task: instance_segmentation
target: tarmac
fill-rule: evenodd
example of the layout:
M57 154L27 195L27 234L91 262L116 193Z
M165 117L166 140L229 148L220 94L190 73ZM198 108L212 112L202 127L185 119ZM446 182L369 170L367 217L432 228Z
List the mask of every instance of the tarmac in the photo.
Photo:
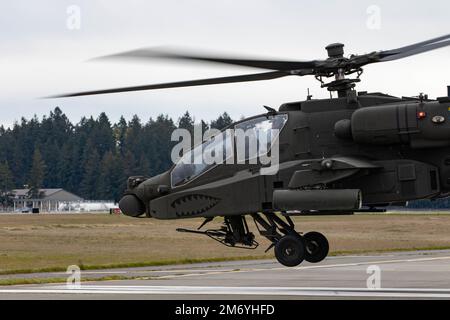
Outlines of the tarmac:
M237 261L165 266L81 271L80 278L89 281L83 281L78 285L57 284L0 286L0 299L183 299L187 300L206 299L231 299L235 300L266 299L444 299L450 299L450 250L399 252L370 255L353 255L330 257L319 263L315 264L304 262L299 266L294 268L283 267L274 260ZM64 278L68 276L65 272L2 275L0 279L13 278ZM106 276L119 276L121 280L95 281Z

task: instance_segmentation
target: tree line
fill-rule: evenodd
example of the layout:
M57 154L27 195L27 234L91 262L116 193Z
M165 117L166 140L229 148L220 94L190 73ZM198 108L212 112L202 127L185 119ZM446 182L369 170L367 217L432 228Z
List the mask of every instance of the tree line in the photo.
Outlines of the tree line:
M29 198L39 198L39 188L63 188L86 199L118 200L126 187L126 181L129 176L138 175L152 176L167 170L172 164L170 157L172 148L176 142L171 142L171 134L177 127L193 131L195 119L187 112L175 121L166 115L161 115L144 123L136 114L129 122L122 117L117 123L111 123L106 114L102 113L96 118L83 118L76 124L71 123L61 109L57 107L41 119L34 117L30 120L23 118L10 128L0 127L0 187L2 198L1 202L7 201L8 192L15 188L30 188ZM221 129L234 122L226 112L216 119L208 123L200 121L204 129L212 128Z

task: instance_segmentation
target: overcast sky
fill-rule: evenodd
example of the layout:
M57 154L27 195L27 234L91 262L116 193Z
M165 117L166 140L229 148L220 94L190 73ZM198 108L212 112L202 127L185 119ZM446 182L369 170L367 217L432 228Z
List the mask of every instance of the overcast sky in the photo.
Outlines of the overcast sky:
M0 88L1 124L10 125L23 116L30 119L35 113L40 117L59 105L74 123L84 116L97 115L104 110L113 122L123 115L128 119L136 113L145 121L162 113L177 118L187 109L198 119L210 120L226 110L235 119L261 112L263 104L278 107L282 102L304 100L308 87L316 98L329 96L313 77L290 77L271 81L149 91L53 100L45 100L36 98L54 94L78 91L257 72L260 70L241 67L172 63L165 61L142 63L116 62L84 62L90 58L131 49L164 45L218 52L305 60L326 58L325 45L335 42L345 43L346 55L394 48L450 33L449 0L409 1L341 1L263 0L217 1L211 0L165 1L59 0L2 0L0 14ZM449 47L401 60L367 66L357 90L380 91L395 95L418 95L421 91L433 97L445 95L450 72ZM77 8L80 12L79 29L77 22Z

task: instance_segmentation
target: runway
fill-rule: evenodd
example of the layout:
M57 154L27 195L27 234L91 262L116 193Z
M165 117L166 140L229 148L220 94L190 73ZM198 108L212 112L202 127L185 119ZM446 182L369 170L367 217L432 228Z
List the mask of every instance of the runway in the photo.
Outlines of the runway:
M364 299L450 299L450 250L430 251L400 252L376 255L355 255L331 257L318 264L305 263L295 268L285 268L273 260L238 261L172 266L83 271L80 278L93 280L81 283L80 287L69 287L65 284L6 286L0 288L0 299L245 299L347 299L351 298ZM0 278L45 278L66 277L65 273L37 274L0 276ZM106 281L94 281L102 277L115 275L128 278L126 280Z

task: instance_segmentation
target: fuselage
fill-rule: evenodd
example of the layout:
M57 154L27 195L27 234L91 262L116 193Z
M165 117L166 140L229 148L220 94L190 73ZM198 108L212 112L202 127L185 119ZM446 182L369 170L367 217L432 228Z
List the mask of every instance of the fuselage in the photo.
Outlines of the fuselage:
M265 118L270 119L271 124L283 122L277 138L277 146L279 153L276 171L269 174L260 171L267 166L257 163L225 163L189 168L175 164L170 170L154 178L131 177L126 195L120 203L123 212L135 217L145 212L148 216L163 219L241 215L274 210L273 199L274 191L288 189L361 189L363 205L374 206L405 202L410 200L441 197L450 191L450 103L448 99L432 100L422 100L410 98L399 98L379 93L370 94L362 93L341 98L303 101L283 104L276 113L259 115L235 123L224 130L246 127L253 123L263 123ZM293 176L302 177L311 168L325 159L348 162L352 168L336 168L333 178L325 178L326 172L320 169L315 171L310 184L293 182ZM235 143L231 146L234 156L238 151ZM236 137L227 136L235 142ZM186 175L186 169L193 171ZM361 165L369 162L371 166Z

